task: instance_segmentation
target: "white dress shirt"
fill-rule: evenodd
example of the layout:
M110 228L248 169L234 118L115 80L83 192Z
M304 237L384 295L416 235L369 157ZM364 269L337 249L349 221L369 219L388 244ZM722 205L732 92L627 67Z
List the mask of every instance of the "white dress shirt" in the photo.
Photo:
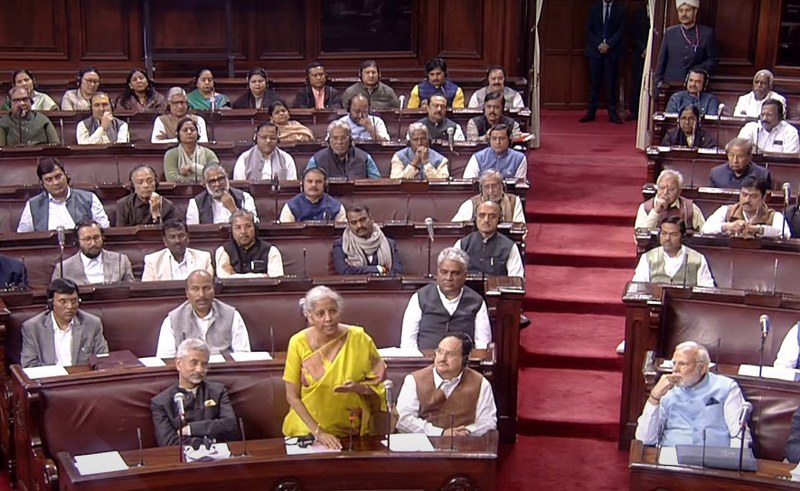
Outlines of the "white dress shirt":
M48 193L48 230L54 230L61 226L68 230L74 228L76 224L66 208L66 201L57 201ZM98 223L102 228L108 228L110 224L108 217L102 203L96 194L92 193L92 202L91 207L92 219ZM30 208L30 200L25 205L18 225L17 232L20 233L34 231L34 227L33 220ZM67 199L69 198L72 188L68 189Z
M725 223L728 207L733 205L723 205L714 212L707 220L701 230L702 234L718 235L723 234L722 225ZM788 224L784 227L784 218L782 214L776 211L774 214L772 224L767 224L763 225L764 232L763 237L774 237L791 238L791 233Z
M283 164L273 170L272 163L269 157L261 157L262 167L261 180L271 180L274 174L278 174L280 180L297 180L297 171L295 161L291 155L277 147L272 152L277 152L283 159ZM260 152L256 146L242 153L238 158L233 170L233 180L247 180L246 173L247 162L252 152Z
M89 258L81 252L79 256L83 266L85 274L89 283L104 283L104 270L102 261L103 255L102 251L96 258Z
M797 335L798 326L796 323L787 333L783 340L775 361L774 364L775 367L789 368L794 369L800 355L800 348Z
M273 245L269 248L268 256L267 273L229 273L225 270L228 266L232 267L229 255L225 250L223 246L218 247L215 253L216 267L216 273L219 278L253 278L276 277L284 276L282 256L278 248Z
M53 326L54 336L54 341L56 360L56 365L65 366L69 366L73 365L72 354L72 328L74 319L69 323L66 329L60 329L52 312L51 313L51 321Z
M419 304L418 292L415 292L411 297L403 316L401 335L401 348L418 348L417 342L419 330L419 325L422 315L422 311ZM474 345L476 349L486 349L492 338L491 326L485 301L483 301L475 319L474 340ZM444 307L448 313L452 315L457 308L463 294L463 287L461 293L455 298L451 300L446 297L437 284L437 291Z
M674 258L663 252L663 247L659 248L664 259L665 271L673 279L683 264L687 255L685 246L682 246L679 252ZM706 259L701 253L701 263L697 273L695 281L698 286L713 288L715 285ZM631 281L636 282L650 282L650 266L647 254L642 254Z
M473 221L474 209L471 199L469 199L462 203L451 221L454 222L469 222ZM515 204L511 221L515 223L526 223L525 215L522 206L521 200L517 199Z
M755 121L745 124L738 134L738 138L744 138L750 140L761 152L782 153L796 153L800 152L800 142L797 129L792 125L785 121L781 121L769 132L763 128L762 123L758 121Z
M765 98L761 100L757 100L753 91L752 91L744 95L740 96L734 110L733 116L759 118L761 113L763 102L768 99L776 99L782 102L785 108L786 102L784 97L776 92L770 91Z
M157 346L156 357L163 358L174 358L177 352L177 348L169 316L166 316L162 323ZM251 351L248 330L238 310L234 312L232 327L231 352L247 352ZM192 314L197 322L204 342L212 319L213 311L210 311L205 317L201 318L197 316L196 312L192 311Z
M212 199L212 203L213 223L228 223L230 219L231 213L228 209L223 206L220 200ZM186 219L187 225L192 225L199 224L199 211L196 200L192 198L187 206ZM249 211L253 214L256 221L258 221L258 216L254 200L250 193L244 192L242 205L242 209Z
M155 118L153 129L151 136L151 143L177 143L177 138L165 139L158 139L158 135L165 133L165 128L160 118ZM208 142L208 138L206 130L206 124L203 118L198 115L194 115L197 123L198 137L198 142Z
M514 244L511 248L506 264L507 276L524 278L524 266L522 262L518 247ZM456 241L453 247L461 249L461 239Z
M116 141L111 141L107 134L105 129L100 125L95 131L96 132L90 134L89 130L83 122L79 122L77 126L76 135L76 140L79 145L92 144L103 144L126 143L130 141L128 124L123 122L119 126L118 128Z
M396 408L399 416L397 424L398 431L402 433L423 433L430 436L438 436L443 434L444 428L436 426L426 420L419 417L420 407L420 402L417 395L416 381L412 374L407 374L397 400ZM496 429L497 420L496 415L496 407L491 386L486 377L481 377L481 384L475 412L475 422L465 426L472 436L481 436L492 430ZM443 391L446 397L449 398L462 379L463 371L455 378L448 380L443 379L434 367L433 373L434 385Z

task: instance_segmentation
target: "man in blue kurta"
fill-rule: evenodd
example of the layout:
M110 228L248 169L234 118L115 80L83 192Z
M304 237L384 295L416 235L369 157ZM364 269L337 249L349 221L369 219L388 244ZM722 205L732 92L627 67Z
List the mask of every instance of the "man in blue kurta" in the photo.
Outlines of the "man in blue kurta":
M708 81L708 74L703 70L698 68L694 68L690 70L685 83L686 90L675 92L670 98L667 104L665 112L670 113L679 113L680 109L689 104L696 106L700 111L702 115L717 115L719 102L716 96L710 93L705 91Z
M710 358L706 348L692 341L688 341L677 345L672 359L673 369L672 374L664 374L650 392L642 414L638 420L635 437L647 445L659 444L663 446L688 445L699 445L739 447L741 440L739 418L744 400L741 390L735 381L727 377L708 372ZM749 446L750 440L749 430L745 429L745 441Z

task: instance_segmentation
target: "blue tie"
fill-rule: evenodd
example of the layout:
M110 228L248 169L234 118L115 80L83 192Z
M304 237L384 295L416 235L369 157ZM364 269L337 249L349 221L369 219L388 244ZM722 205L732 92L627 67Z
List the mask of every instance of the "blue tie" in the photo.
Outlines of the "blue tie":
M610 13L610 9L611 5L608 3L604 2L604 6L603 29L603 41L605 42L608 36L608 18Z

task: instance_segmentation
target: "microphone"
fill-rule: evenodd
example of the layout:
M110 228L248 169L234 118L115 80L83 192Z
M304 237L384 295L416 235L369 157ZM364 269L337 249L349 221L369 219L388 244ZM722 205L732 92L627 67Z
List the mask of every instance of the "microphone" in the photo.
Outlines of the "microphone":
M761 330L762 339L764 339L768 336L770 329L770 320L768 314L764 314L760 316L759 322Z
M185 424L186 419L185 408L185 394L181 392L178 392L174 395L173 400L175 403L178 411L178 415L180 419L181 427Z
M402 142L403 140L403 106L406 101L406 96L402 95L401 94L400 98L400 110L397 114L397 141Z
M454 129L453 127L449 127L446 131L448 140L449 150L452 154L453 150L454 144Z
M140 467L144 466L143 451L142 439L141 432L141 428L137 426L137 435L139 454L139 461L136 467Z
M788 182L783 183L784 202L784 206L787 207L791 198L791 184Z
M392 408L394 407L393 399L393 382L388 379L384 381L385 392L387 407Z
M740 447L738 467L738 471L741 473L742 469L744 444L745 439L746 425L750 415L753 409L752 403L745 401L742 406L739 419L740 433Z
M721 102L718 106L717 130L717 136L716 134L717 143L719 146L720 133L721 125L721 121L723 113L726 108L725 104Z
M387 407L387 426L386 430L387 440L387 447L391 452L390 437L391 433L392 417L394 405L393 398L393 382L388 379L383 382L385 390L385 394Z
M304 279L308 277L307 274L307 252L306 248L303 248L303 277Z
M57 227L57 237L59 248L59 262L60 276L63 280L63 256L65 245L65 228L62 224Z
M57 236L58 244L62 251L64 251L63 250L65 246L65 228L62 224L57 227Z
M428 237L430 242L433 242L435 237L434 232L434 227L433 220L431 217L427 217L423 220L427 228Z
M720 103L718 106L718 117L721 117L723 114L726 108L726 106L724 103Z
M239 417L238 420L240 433L242 438L243 448L243 450L241 456L248 456L249 454L247 450L246 439L243 421L242 417Z
M405 95L400 95L399 98L399 108L402 112L402 110L404 107L405 99Z

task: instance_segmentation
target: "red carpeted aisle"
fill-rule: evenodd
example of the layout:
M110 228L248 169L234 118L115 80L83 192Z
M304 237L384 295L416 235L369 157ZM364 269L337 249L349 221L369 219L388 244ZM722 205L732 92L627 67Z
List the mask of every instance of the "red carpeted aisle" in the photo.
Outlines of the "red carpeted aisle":
M528 177L532 184L526 206L528 224L525 313L533 322L521 335L519 394L519 438L515 445L502 446L497 490L618 490L628 488L627 452L617 451L617 444L622 358L613 351L624 335L624 310L620 299L623 287L632 275L635 264L635 248L632 225L646 173L645 157L635 149L635 123L615 125L602 120L579 125L580 112L542 111L542 148L529 153Z

